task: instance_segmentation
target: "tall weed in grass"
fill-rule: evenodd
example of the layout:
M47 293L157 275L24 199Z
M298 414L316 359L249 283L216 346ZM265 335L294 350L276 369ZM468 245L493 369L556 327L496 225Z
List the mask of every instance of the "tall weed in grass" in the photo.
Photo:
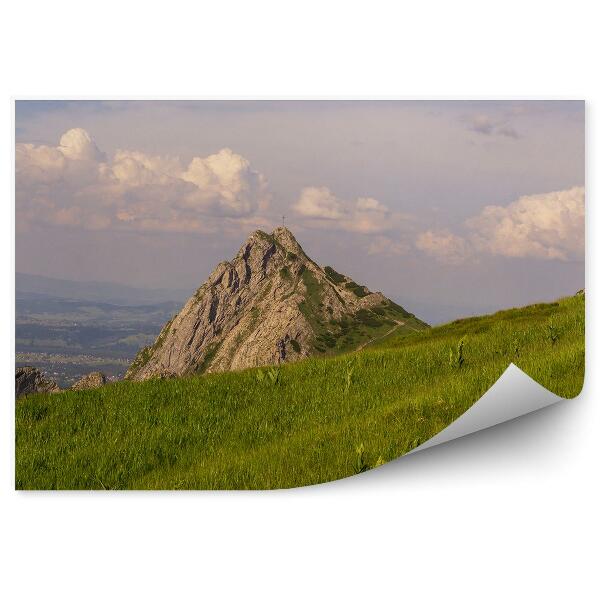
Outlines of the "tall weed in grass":
M329 359L313 358L277 367L145 382L121 382L93 390L34 396L16 402L16 487L20 489L218 489L275 488L314 484L348 476L394 459L429 439L467 410L492 385L512 361L550 390L564 397L576 397L584 382L584 296L578 296L550 304L536 305L458 321L410 335L391 335L360 352Z

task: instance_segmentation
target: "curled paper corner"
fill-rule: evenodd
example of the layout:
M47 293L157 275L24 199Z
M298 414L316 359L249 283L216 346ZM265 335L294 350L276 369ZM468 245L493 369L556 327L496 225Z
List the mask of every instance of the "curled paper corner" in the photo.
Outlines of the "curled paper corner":
M523 415L551 405L563 399L535 381L512 362L490 389L469 409L444 429L424 443L409 452L411 454L476 432L519 417Z

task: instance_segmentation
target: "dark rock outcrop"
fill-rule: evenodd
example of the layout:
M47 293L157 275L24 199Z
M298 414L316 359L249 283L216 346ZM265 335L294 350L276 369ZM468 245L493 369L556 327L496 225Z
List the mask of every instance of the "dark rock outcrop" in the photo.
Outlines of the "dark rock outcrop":
M79 379L71 388L73 390L86 390L98 388L106 384L107 380L105 375L101 372L97 371L88 374Z
M16 386L15 388L16 398L24 397L31 394L42 393L52 393L59 392L60 388L56 382L44 376L40 370L34 367L28 366L16 368Z

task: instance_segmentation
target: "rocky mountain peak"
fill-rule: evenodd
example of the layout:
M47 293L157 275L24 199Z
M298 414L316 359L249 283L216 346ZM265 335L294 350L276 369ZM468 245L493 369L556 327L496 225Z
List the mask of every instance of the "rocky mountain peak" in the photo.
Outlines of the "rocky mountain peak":
M285 227L278 227L273 230L272 235L276 242L283 247L286 251L304 255L304 251L290 230Z
M236 258L245 257L247 261L252 254L260 254L263 256L269 251L271 256L277 252L292 253L292 255L301 256L305 257L304 251L290 230L284 227L277 227L270 234L260 230L254 231L243 244L238 252Z
M321 268L309 258L288 228L278 227L270 234L259 230L252 233L232 260L219 263L207 280L188 301L180 312L166 324L153 345L141 350L126 374L128 379L142 379L237 369L294 361L313 355L329 355L352 350L411 321L412 328L426 325L378 292L372 292L329 267Z

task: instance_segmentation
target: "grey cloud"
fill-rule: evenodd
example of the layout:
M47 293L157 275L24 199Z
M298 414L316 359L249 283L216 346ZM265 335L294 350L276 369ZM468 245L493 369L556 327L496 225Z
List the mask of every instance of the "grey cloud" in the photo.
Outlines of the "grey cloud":
M486 114L482 113L463 118L468 129L476 133L487 136L499 136L508 137L513 139L517 139L521 136L516 129L512 126L507 118L494 118Z

